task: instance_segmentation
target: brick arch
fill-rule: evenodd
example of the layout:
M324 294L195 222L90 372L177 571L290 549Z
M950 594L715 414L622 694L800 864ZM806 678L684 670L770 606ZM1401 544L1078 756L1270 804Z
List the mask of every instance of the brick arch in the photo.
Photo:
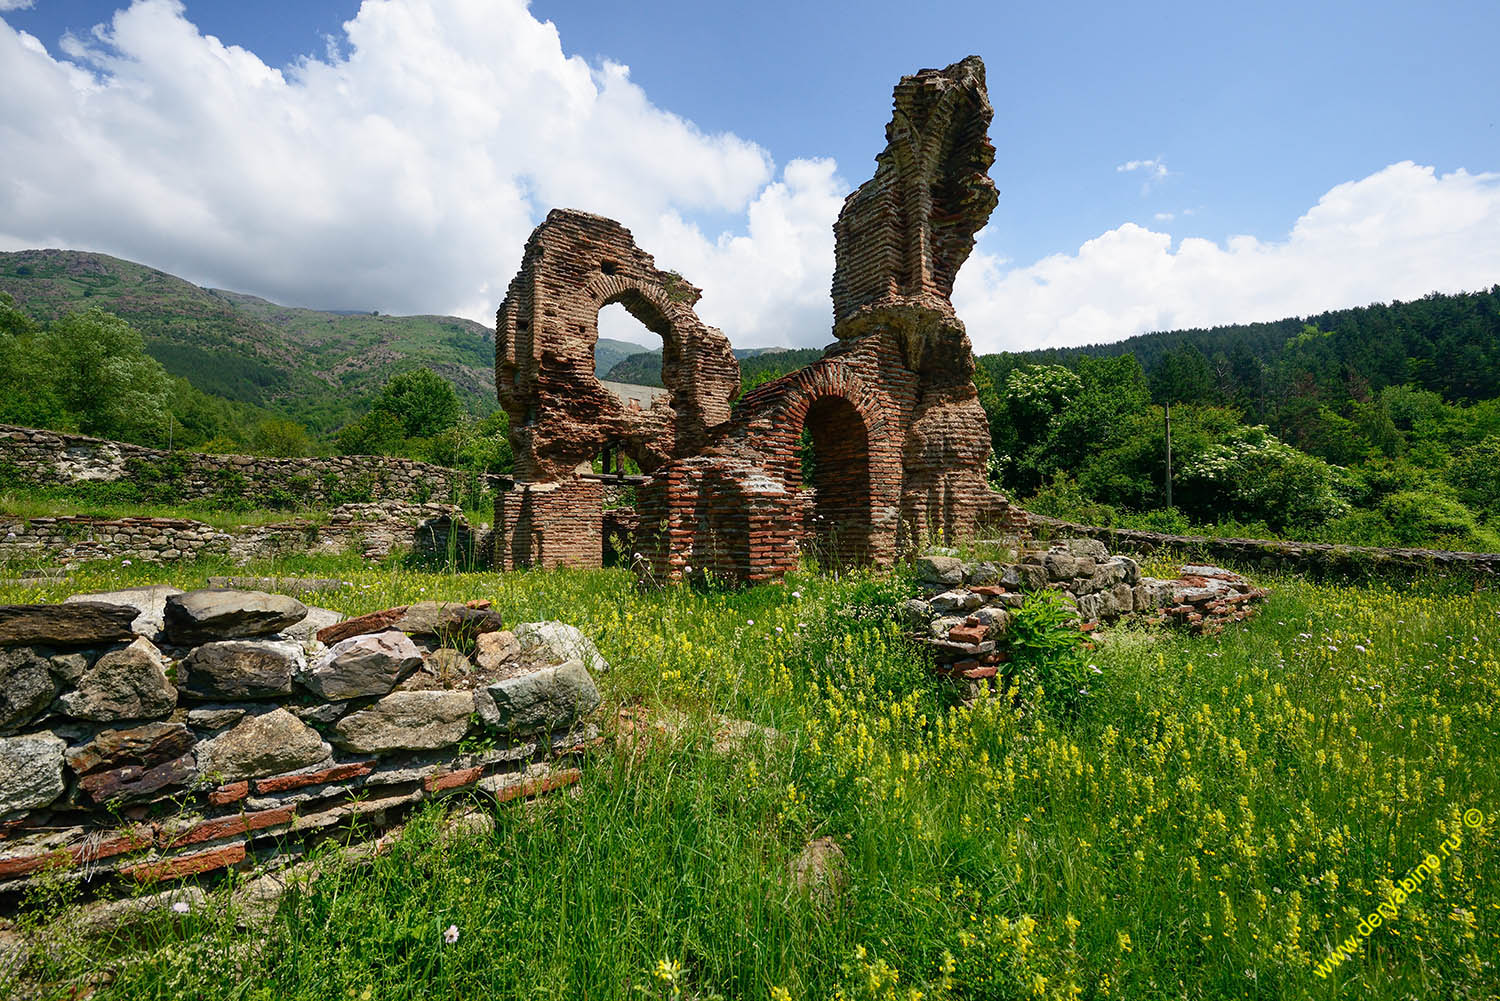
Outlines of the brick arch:
M800 494L809 485L810 502L798 502L804 540L814 546L820 557L843 563L881 560L889 557L876 525L878 512L890 507L899 494L900 453L892 446L892 424L884 397L837 359L826 359L758 389L741 404L751 429L748 437L767 465L789 489ZM814 484L802 483L800 441L804 427L811 432L817 463Z

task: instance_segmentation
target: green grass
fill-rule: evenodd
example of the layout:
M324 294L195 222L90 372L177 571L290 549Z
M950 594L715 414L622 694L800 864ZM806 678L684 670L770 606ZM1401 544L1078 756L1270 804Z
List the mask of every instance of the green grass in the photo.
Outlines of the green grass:
M62 948L47 973L63 983L114 956L115 973L96 998L908 998L911 987L931 998L1360 998L1493 997L1500 978L1500 912L1496 820L1466 828L1464 811L1500 812L1500 598L1444 584L1329 586L1281 576L1261 618L1210 640L1121 628L1101 641L1081 715L1070 720L989 698L967 707L927 674L886 614L910 585L903 576L803 576L746 591L641 590L625 571L560 571L442 576L328 560L295 560L253 571L339 576L350 584L325 601L350 614L427 597L490 598L509 622L560 617L593 635L614 669L601 677L606 728L620 707L680 709L699 721L719 712L778 728L786 742L715 756L707 724L637 750L612 743L587 763L580 793L498 810L495 834L442 840L435 812L423 813L386 857L342 868L284 904L267 931L244 933L214 905L133 944ZM1411 867L1455 833L1462 845L1344 964L1322 979L1313 970ZM170 569L87 567L72 581L0 589L0 602L56 600L72 592L167 580L190 587L218 568L209 564ZM847 854L849 886L828 903L794 889L786 867L810 837L834 836Z

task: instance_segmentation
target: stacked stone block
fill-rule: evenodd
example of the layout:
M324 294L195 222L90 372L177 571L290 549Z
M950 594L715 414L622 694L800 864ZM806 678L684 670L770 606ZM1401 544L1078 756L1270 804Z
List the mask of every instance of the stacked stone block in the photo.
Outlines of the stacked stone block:
M1269 593L1232 571L1205 565L1185 565L1176 579L1164 580L1141 575L1138 564L1129 557L1111 554L1094 539L1076 539L1022 552L1016 562L965 562L955 557L935 555L918 559L918 575L926 595L908 601L902 610L917 639L931 652L938 673L973 682L996 678L1006 660L1006 636L1013 612L1024 604L1028 594L1049 590L1064 594L1076 608L1079 629L1090 633L1102 624L1130 618L1158 625L1176 625L1196 634L1211 634L1253 615Z
M567 760L593 738L585 717L600 701L592 676L608 667L585 636L563 623L529 623L508 630L486 603L407 605L351 620L280 594L222 589L186 592L159 587L76 597L61 605L0 606L0 903L47 874L72 880L141 882L266 862L298 853L319 837L359 821L379 827L422 800L473 788L505 799L534 794L578 779Z
M133 467L181 468L181 476L172 483L175 501L210 499L221 495L229 482L248 497L265 496L295 484L301 501L325 505L356 483L367 484L373 500L424 502L430 498L447 499L466 487L467 473L402 458L378 456L345 456L306 458L279 458L168 451L62 432L0 424L0 468L19 482L37 485L73 485L92 482L112 482L130 479Z

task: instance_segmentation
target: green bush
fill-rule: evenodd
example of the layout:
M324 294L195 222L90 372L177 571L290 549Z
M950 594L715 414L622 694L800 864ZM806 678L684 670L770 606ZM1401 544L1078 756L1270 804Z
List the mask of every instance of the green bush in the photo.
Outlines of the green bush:
M1022 607L1015 612L1006 636L1011 654L1010 665L1021 703L1052 710L1063 716L1076 716L1091 695L1090 685L1091 674L1085 662L1082 633L1077 629L1077 611L1070 601L1057 592L1043 591L1030 596Z
M1415 546L1431 544L1435 539L1444 538L1466 540L1475 537L1477 525L1473 513L1458 501L1448 497L1424 491L1405 491L1388 496L1381 502L1379 510L1391 526L1395 537L1402 545Z

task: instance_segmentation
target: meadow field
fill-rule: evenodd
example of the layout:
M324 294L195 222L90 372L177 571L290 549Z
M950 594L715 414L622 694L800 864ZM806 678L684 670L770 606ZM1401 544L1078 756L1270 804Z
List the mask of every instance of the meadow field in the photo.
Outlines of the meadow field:
M578 791L496 809L494 832L444 836L438 805L416 816L386 855L342 864L328 845L323 875L259 929L238 926L223 885L206 905L107 943L70 936L63 889L30 900L20 922L52 928L28 975L56 985L56 997L92 977L98 997L395 1001L410 998L645 999L1495 998L1500 995L1500 595L1457 582L1325 584L1290 576L1259 577L1274 593L1258 618L1210 639L1121 627L1080 648L1051 636L1087 679L1074 699L1046 693L1047 669L1034 673L1020 700L988 696L966 705L950 683L932 678L895 620L895 607L916 588L905 574L802 575L749 590L642 589L626 570L443 575L341 561L253 568L340 576L347 584L319 602L351 614L428 598L489 598L509 622L562 618L593 636L613 669L601 676L603 745L586 764ZM205 564L161 568L93 565L65 580L0 586L0 603L55 601L71 593L164 581L188 588L224 568ZM844 856L827 882L801 890L789 871L805 844L833 838ZM725 746L719 715L775 729ZM0 970L0 999L18 991Z

